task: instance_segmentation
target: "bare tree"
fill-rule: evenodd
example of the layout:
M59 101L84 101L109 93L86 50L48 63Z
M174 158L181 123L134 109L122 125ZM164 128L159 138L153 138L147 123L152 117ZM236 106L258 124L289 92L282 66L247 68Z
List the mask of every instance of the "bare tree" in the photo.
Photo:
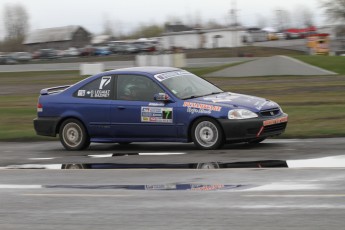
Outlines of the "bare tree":
M321 2L321 6L325 11L327 18L330 22L345 22L345 0L324 0Z
M275 19L276 28L281 31L282 31L286 29L291 26L290 21L290 15L289 11L288 11L284 9L277 9L275 10L275 14L274 21Z
M26 10L22 5L18 4L6 4L3 10L3 21L5 38L3 42L0 43L0 51L9 52L17 51L21 51L25 50L24 44L22 44L29 29L29 16Z
M185 23L181 20L181 18L175 15L168 15L165 21L169 24L181 25Z
M130 38L146 38L157 37L161 35L164 31L164 27L160 25L152 23L150 23L146 25L144 24L142 24L127 37Z
M260 28L265 28L267 25L267 20L263 15L259 14L256 15L257 19L257 24L256 26Z
M299 5L295 10L294 13L295 25L299 27L306 27L313 26L314 24L314 15L312 11L310 9L303 5Z
M10 40L23 40L25 37L29 29L29 16L24 6L23 6L19 4L9 4L4 6L4 23L6 34L6 38Z
M210 29L218 29L223 28L226 26L213 19L209 19L204 26L205 28Z
M107 17L105 17L103 23L103 29L102 33L105 35L115 36L114 35L114 26L112 21Z

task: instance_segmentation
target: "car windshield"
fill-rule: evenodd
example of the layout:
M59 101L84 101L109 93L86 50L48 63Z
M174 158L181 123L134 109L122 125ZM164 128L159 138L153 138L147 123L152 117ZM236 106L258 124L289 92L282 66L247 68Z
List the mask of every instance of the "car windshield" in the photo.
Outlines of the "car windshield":
M217 94L223 92L222 90L205 80L195 75L188 73L189 74L185 74L168 78L161 81L163 85L164 85L176 96L181 99L187 99L199 97L208 95Z

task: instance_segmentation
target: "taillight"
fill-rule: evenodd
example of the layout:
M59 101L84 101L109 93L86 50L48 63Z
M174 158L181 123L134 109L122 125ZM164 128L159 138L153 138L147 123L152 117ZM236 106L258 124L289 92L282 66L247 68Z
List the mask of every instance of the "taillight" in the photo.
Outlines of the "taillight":
M37 106L37 112L43 112L43 108L42 104L38 103Z

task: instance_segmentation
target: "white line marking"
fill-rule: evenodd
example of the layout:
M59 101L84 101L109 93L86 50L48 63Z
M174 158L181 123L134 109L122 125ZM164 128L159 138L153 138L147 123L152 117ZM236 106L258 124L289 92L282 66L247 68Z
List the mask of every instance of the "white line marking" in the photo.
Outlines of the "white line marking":
M341 168L345 167L345 155L339 155L341 156L336 156L320 158L311 159L297 160L288 160L286 161L289 168L330 168L328 167L337 168Z
M161 156L166 155L183 155L187 153L174 153L162 152L160 153L139 153L139 155L148 155L152 156L150 155L155 156L156 156L163 155Z
M88 155L89 157L94 158L109 158L113 157L113 154L101 154L99 155Z
M303 204L299 205L261 205L243 206L231 206L231 208L248 209L345 209L345 206L343 205L308 205Z
M134 153L136 154L130 153L119 153L120 156L124 155L127 156L135 155L148 156L158 156L175 155L183 155L187 153L177 153L171 152L173 153L165 152L159 152L157 153ZM102 154L92 155L88 155L88 157L95 158L107 158L116 157L117 153L113 153L115 154Z
M321 185L313 184L292 184L294 183L288 184L290 183L284 184L280 184L276 183L278 184L270 184L252 188L246 189L243 191L280 191L299 190L313 190L318 189L322 186Z
M129 197L133 195L125 195L107 194L22 194L20 195L27 196L38 196L57 197Z
M63 164L24 164L22 165L10 165L5 167L1 167L0 169L53 169L53 170L57 169L61 169L62 165Z
M286 195L272 194L262 195L258 194L260 195L241 195L244 197L270 197L287 198L300 198L298 197L305 198L309 198L307 197L313 198L317 197L324 198L331 198L336 197L334 198L341 197L345 197L345 194L304 194Z
M40 189L44 187L41 185L23 185L7 184L0 184L0 189Z
M30 160L51 160L56 158L27 158Z

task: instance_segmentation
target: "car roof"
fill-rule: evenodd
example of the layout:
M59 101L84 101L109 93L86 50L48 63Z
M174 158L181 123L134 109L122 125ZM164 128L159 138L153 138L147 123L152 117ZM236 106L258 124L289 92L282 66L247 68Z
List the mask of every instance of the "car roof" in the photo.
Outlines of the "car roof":
M146 67L137 67L123 68L109 71L106 73L115 74L121 74L135 73L150 74L154 75L156 74L173 71L178 71L182 69L171 67L160 67L148 66Z

